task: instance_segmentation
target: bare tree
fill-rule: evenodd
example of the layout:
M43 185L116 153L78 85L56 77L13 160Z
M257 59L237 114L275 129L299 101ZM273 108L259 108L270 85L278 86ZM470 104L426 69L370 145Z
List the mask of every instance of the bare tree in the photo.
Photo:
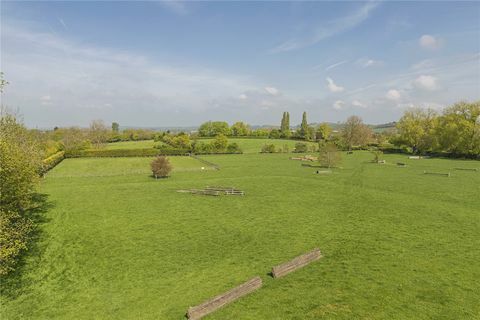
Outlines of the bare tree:
M350 151L353 146L363 146L367 144L370 140L373 134L373 132L371 128L364 124L361 118L357 116L350 116L344 124L342 130L342 139Z
M95 148L102 148L107 141L108 137L108 131L107 127L102 120L93 120L90 125L90 130L89 134L90 140L92 144Z
M153 160L151 164L151 168L153 176L157 179L160 177L168 177L172 169L172 167L167 157L163 156L159 156Z

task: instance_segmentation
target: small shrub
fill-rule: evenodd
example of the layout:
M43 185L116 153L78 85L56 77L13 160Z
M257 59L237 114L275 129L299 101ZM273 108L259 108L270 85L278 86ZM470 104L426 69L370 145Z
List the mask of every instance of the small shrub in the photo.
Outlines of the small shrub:
M373 154L374 158L372 161L375 163L379 163L381 155L383 155L383 152L380 150L371 150L369 151Z
M295 144L295 151L293 152L300 153L304 153L308 152L308 145L306 143L300 142Z
M213 150L217 153L224 153L228 145L228 140L226 136L222 134L218 134L215 139L212 143Z
M161 178L168 177L172 169L172 167L167 157L163 156L159 156L151 162L151 166L152 174L156 179Z
M273 144L264 144L266 145L262 146L261 153L275 153L276 151L275 145Z
M230 143L227 147L227 153L242 153L242 151L240 147L237 143L233 142L235 143Z
M333 144L328 144L320 147L319 160L321 166L329 168L336 167L341 161L341 155L339 151L338 153L337 147Z

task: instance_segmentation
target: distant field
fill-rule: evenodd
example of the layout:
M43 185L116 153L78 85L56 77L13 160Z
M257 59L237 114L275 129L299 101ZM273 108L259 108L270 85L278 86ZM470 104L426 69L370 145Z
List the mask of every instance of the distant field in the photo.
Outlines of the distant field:
M454 167L479 168L480 162L442 159L409 160L405 155L385 155L386 165L370 163L372 156L365 151L343 156L342 168L329 175L314 175L315 169L303 167L286 154L252 154L263 141L245 139L242 143L251 154L204 156L206 160L219 164L221 170L199 170L204 165L189 157L170 157L176 171L170 178L155 180L149 176L149 158L68 159L48 173L42 181L41 192L48 195L49 207L39 228L37 247L29 251L20 272L2 283L1 319L183 319L187 309L257 275L265 281L263 288L216 312L205 319L480 319L480 171L455 171ZM314 248L322 249L325 258L283 278L274 280L267 274L273 266ZM243 197L211 197L177 193L176 189L199 188L209 185L234 186L247 192ZM451 177L423 175L424 170L436 172L451 172ZM405 162L407 167L397 167L395 162Z
M239 144L244 154L245 153L259 153L263 145L268 144L274 144L278 148L288 145L290 152L294 150L295 144L302 141L289 140L277 139L267 139L269 138L261 139L235 138L229 138L229 143L235 142ZM111 143L107 144L107 149L134 149L149 148L153 148L155 144L162 143L160 142L155 142L152 140L147 140L143 141L131 141L119 142ZM199 139L198 142L208 142L214 139ZM308 142L309 145L316 145L316 143L312 142Z
M236 142L240 147L244 153L259 153L263 145L268 144L274 144L278 148L283 146L287 144L291 153L294 149L295 144L302 141L289 140L277 139L267 139L269 138L264 139L234 138L229 138L229 143ZM309 145L316 145L316 143L312 142L308 142ZM200 142L204 141L208 141L211 139L201 139Z
M142 174L147 175L151 174L150 165L153 159L152 157L128 157L124 158L91 158L69 159L64 160L67 165L58 167L57 169L48 173L49 177L55 178L60 177L90 177L111 176L134 175ZM170 161L173 167L173 172L192 171L206 169L212 169L212 168L191 157L169 157Z
M109 149L136 149L149 148L153 148L155 143L154 140L143 140L141 141L125 141L110 143L107 144L106 148Z

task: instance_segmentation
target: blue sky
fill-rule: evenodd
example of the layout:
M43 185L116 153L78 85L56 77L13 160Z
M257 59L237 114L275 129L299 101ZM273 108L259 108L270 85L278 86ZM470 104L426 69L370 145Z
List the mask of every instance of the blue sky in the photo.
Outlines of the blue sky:
M92 120L118 121L123 125L148 126L182 126L197 125L207 120L245 121L252 124L277 124L283 111L289 111L293 123L299 122L303 111L308 112L310 122L343 121L351 114L360 115L368 124L397 120L406 109L413 106L440 109L458 100L480 100L480 2L474 2L169 2L1 2L1 69L10 83L2 97L2 103L21 112L28 127L44 127L74 125L86 126Z

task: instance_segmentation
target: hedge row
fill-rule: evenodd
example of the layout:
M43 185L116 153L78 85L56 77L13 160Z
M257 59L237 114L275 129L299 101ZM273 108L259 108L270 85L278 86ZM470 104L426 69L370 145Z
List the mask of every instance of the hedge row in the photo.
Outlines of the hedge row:
M93 157L138 157L151 156L155 156L159 154L159 150L152 148L146 148L142 149L107 149L89 150L85 150L71 151L65 154L66 159L67 158Z
M158 149L156 148L147 148L143 149L111 149L85 150L71 151L65 154L65 158L97 157L144 157L161 155L178 156L190 155L191 151L187 149L163 148ZM210 152L208 153L195 153L198 154L240 154L243 152Z
M60 151L43 160L43 165L41 171L42 171L41 174L44 174L53 168L62 161L65 157L65 153L64 151Z

